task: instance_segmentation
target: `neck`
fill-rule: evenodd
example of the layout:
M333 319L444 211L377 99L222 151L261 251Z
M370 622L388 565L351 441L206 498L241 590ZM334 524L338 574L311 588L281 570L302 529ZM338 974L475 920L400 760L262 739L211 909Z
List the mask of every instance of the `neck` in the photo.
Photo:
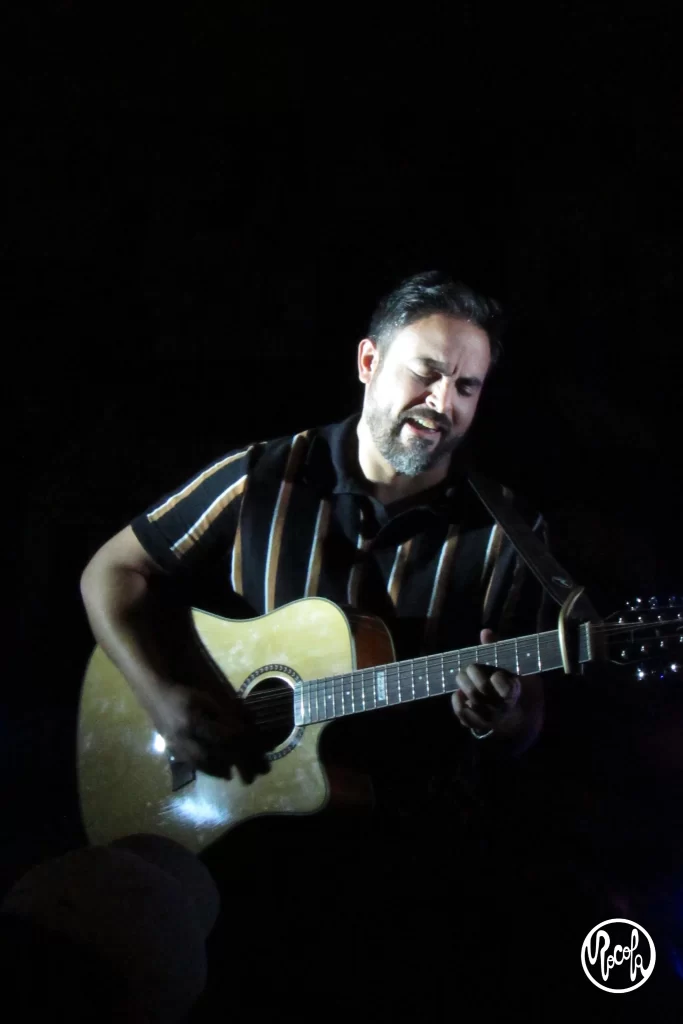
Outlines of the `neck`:
M302 725L326 721L357 713L453 692L457 689L456 674L470 664L478 663L504 669L519 676L543 673L564 667L558 630L554 630L473 647L357 670L348 674L305 681L297 691L296 708L296 723ZM607 631L588 624L581 624L578 631L578 662L582 664L605 657L604 637Z
M374 496L383 504L389 504L412 496L437 485L447 478L450 460L445 457L433 468L417 476L412 477L397 473L378 451L363 416L361 416L356 431L358 447L357 452L358 467L365 483Z

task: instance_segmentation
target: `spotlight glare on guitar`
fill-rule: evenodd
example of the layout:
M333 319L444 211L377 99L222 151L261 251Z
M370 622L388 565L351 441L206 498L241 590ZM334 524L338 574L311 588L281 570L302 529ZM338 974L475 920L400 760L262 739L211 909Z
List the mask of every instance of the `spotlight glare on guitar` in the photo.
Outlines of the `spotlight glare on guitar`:
M169 816L192 825L196 828L225 825L231 819L227 809L216 800L212 799L210 794L195 796L189 794L183 795L169 807L167 812Z
M153 749L159 753L163 753L166 749L166 742L164 738L159 734L155 732L153 742Z

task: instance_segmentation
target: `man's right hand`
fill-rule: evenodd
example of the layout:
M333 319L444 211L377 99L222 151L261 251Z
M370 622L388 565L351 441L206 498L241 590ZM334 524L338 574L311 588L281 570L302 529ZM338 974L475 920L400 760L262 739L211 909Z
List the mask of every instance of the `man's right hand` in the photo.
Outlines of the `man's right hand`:
M252 724L245 703L232 692L214 693L173 684L155 699L152 715L156 728L166 741L168 750L177 760L188 761L197 769L212 775L230 779L235 768L245 782L252 782L257 774L264 774L270 770L256 727Z

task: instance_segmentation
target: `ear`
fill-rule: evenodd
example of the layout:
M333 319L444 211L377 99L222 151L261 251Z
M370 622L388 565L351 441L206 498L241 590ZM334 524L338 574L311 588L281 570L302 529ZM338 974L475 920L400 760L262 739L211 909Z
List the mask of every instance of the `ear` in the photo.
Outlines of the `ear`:
M360 381L365 384L369 383L376 371L379 364L379 353L377 347L373 341L369 338L365 338L359 343L358 352L358 373Z

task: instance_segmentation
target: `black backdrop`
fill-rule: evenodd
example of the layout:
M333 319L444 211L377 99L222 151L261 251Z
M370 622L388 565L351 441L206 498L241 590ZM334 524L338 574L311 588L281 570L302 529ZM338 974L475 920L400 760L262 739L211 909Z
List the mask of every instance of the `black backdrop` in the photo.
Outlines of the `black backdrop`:
M17 17L12 84L11 151L14 169L8 249L17 319L16 369L7 379L21 409L8 434L18 461L20 540L9 544L20 573L10 601L19 613L3 739L14 784L7 874L80 840L73 747L79 683L92 642L77 594L80 572L95 549L147 504L210 459L247 439L277 435L348 415L361 401L354 357L376 298L408 273L440 266L498 297L513 315L504 367L484 398L476 430L482 466L532 498L550 520L556 552L606 615L630 597L681 593L680 376L681 165L671 25L667 9L598 20L574 5L557 9L557 24L462 6L451 29L336 15L330 27L207 3L161 23L126 10L61 3L40 23L28 11ZM593 696L578 703L563 689L559 729L568 745L588 742L592 714L602 700L601 745L648 709L656 724L682 705L668 690L629 695L598 679ZM672 801L682 765L672 754L657 777L662 799ZM629 813L644 798L631 791Z

